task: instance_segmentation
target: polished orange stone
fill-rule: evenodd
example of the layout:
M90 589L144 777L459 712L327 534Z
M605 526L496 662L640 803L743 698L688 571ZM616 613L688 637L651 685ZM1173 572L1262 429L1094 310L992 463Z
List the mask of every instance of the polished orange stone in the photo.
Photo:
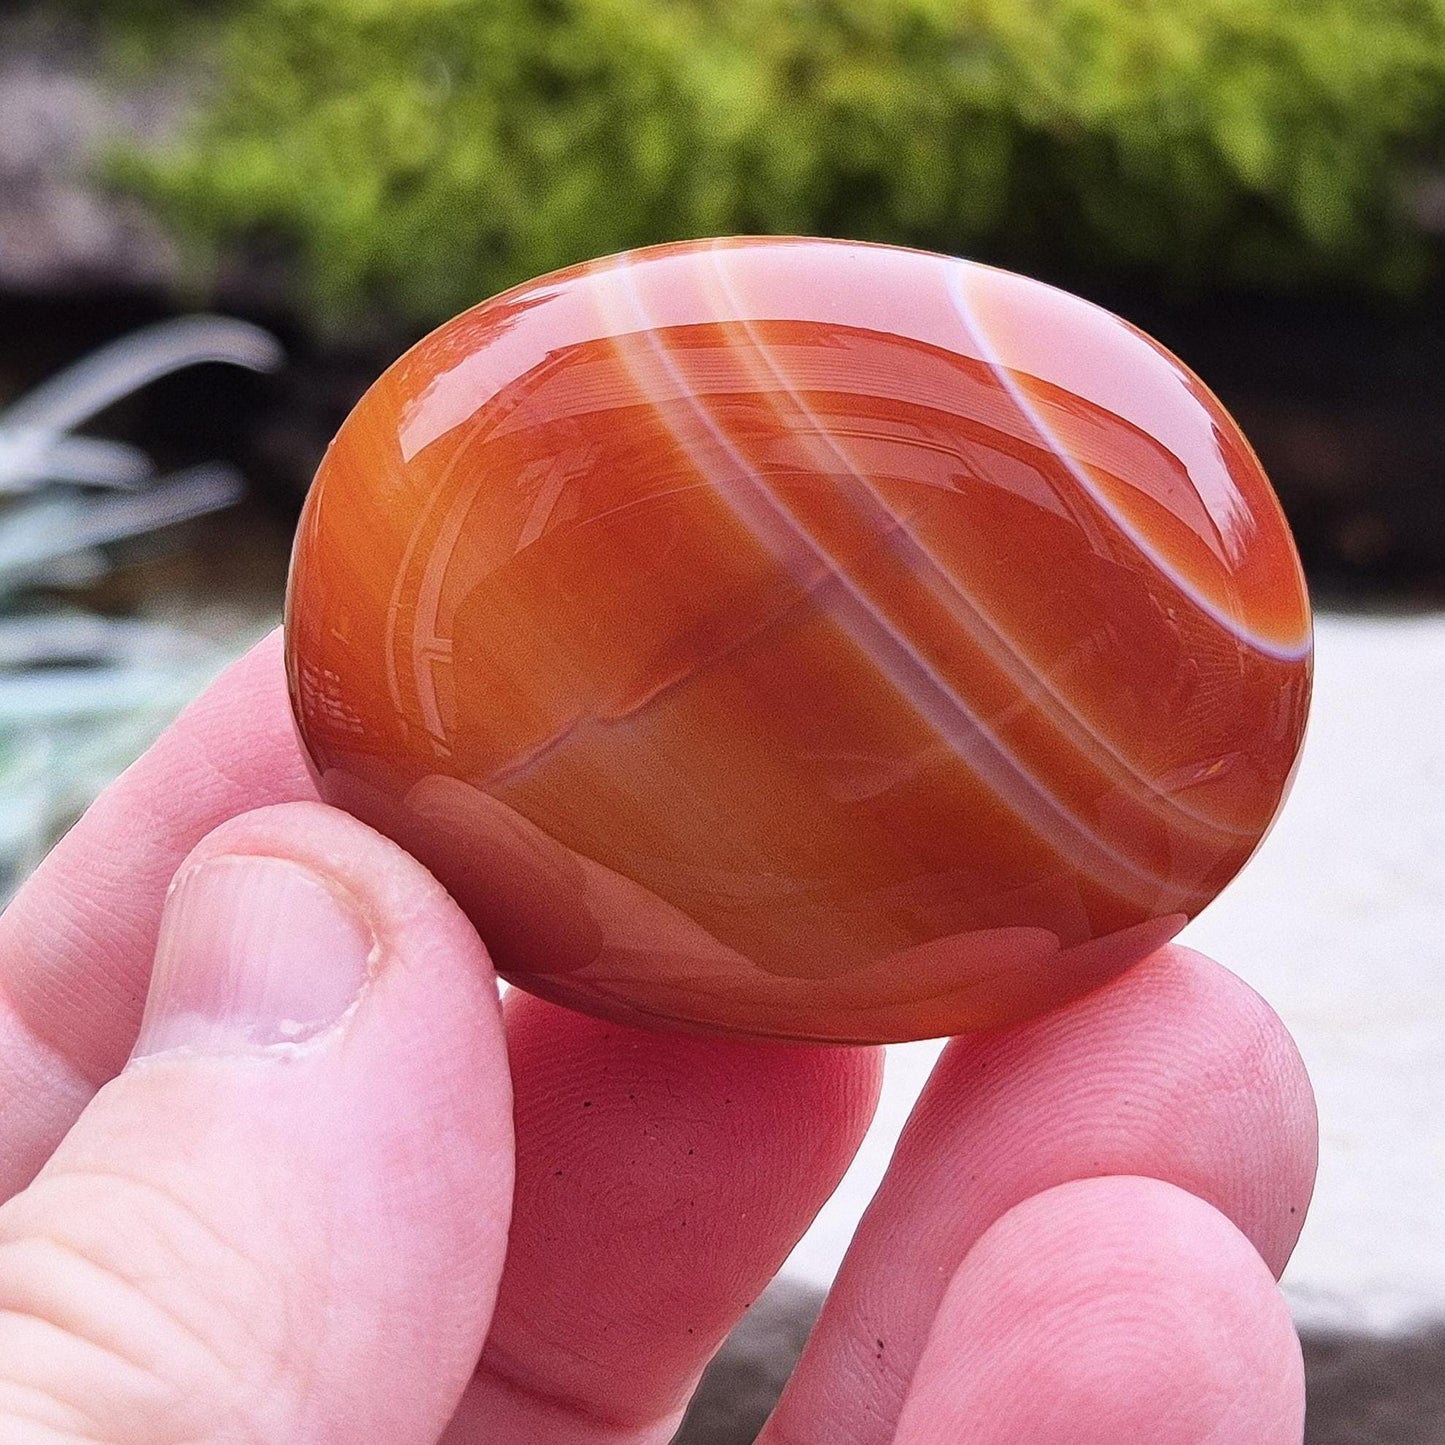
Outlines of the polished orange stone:
M1237 873L1270 825L1291 779L1305 721L1312 665L1309 611L1297 557L1275 497L1240 431L1195 375L1137 329L1084 301L1020 276L932 254L832 241L740 239L670 245L590 263L511 290L444 325L389 368L347 419L321 466L299 529L287 612L293 705L324 796L395 837L431 868L474 920L504 977L538 995L630 1022L819 1040L897 1040L984 1028L1032 1015L1104 983L1167 941Z

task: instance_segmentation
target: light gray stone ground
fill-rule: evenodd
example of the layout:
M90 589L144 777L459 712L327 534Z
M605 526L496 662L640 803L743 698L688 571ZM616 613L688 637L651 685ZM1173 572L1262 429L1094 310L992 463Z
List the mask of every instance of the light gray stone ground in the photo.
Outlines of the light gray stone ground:
M1233 887L1188 931L1187 940L1237 970L1271 1000L1295 1034L1315 1081L1322 1126L1321 1164L1314 1205L1286 1281L1299 1317L1307 1323L1389 1331L1445 1317L1445 842L1445 615L1404 619L1324 617L1318 628L1318 680L1310 734L1293 798L1265 847Z

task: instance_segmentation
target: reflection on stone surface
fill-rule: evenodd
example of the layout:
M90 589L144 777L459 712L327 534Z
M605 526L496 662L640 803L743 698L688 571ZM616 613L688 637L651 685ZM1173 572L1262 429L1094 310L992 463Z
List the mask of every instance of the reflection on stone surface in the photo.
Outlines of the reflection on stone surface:
M922 253L836 242L744 240L668 246L585 265L504 294L443 327L397 362L366 395L333 444L308 501L293 566L287 653L300 728L326 795L399 839L433 869L473 917L507 978L559 1001L637 1022L831 1040L903 1039L991 1026L1040 1011L1106 981L1168 939L1239 870L1271 822L1291 777L1308 704L1309 612L1289 533L1246 441L1198 379L1139 332L1087 303L1021 277Z

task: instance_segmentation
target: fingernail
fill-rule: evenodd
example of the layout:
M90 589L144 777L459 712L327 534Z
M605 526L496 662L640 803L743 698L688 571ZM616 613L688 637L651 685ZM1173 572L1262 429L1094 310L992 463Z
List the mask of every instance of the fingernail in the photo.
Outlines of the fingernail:
M358 998L371 969L375 937L345 892L318 874L287 859L237 854L209 859L178 877L167 900L160 931L151 986L133 1059L181 1048L221 1051L301 1043L333 1027Z

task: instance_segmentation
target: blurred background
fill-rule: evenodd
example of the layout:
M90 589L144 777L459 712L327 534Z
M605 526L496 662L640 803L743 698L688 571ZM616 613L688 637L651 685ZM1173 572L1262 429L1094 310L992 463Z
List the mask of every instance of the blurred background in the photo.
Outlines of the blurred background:
M1287 1285L1308 1341L1312 1442L1445 1442L1445 929L1445 0L52 0L0 8L0 892L8 892L88 799L207 679L278 617L291 525L320 452L354 400L389 360L434 324L507 285L576 260L658 240L738 232L812 233L905 243L992 261L1083 292L1153 332L1204 376L1251 436L1289 512L1320 610L1318 702L1296 796L1259 859L1188 935L1267 993L1299 1037L1319 1088L1325 1135L1320 1195ZM709 1386L688 1439L743 1441L871 1189L929 1061L927 1045L893 1051L884 1111L857 1167L790 1264L794 1285L776 1295Z

